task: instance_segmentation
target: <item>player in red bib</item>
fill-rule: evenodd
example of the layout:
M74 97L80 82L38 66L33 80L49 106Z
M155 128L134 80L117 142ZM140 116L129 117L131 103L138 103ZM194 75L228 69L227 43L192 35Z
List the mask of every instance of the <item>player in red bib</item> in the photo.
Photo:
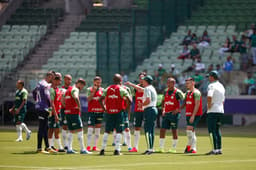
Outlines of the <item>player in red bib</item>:
M190 77L191 78L186 79L186 87L188 90L186 93L185 98L185 102L181 107L181 109L185 107L186 107L186 114L187 126L186 131L188 139L188 143L184 152L187 153L196 153L196 145L197 137L196 139L195 129L203 113L202 108L202 99L201 92L197 89L195 87L195 83L194 79Z

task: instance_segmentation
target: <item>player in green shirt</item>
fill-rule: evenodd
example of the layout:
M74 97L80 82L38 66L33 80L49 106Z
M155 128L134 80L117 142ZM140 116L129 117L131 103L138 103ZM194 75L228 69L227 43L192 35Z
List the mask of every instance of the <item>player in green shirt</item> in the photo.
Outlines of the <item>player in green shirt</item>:
M16 126L18 137L16 141L20 142L23 141L22 136L22 128L25 130L26 134L26 139L29 140L31 135L31 130L29 130L24 122L24 120L27 110L27 101L28 93L26 89L24 87L24 81L20 80L18 80L16 86L17 89L16 94L14 106L8 111L14 115L14 118Z

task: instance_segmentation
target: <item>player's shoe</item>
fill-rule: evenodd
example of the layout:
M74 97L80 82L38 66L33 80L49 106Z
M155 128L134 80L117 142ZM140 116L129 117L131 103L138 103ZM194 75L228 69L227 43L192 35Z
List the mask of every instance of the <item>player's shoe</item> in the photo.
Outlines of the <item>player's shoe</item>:
M190 153L191 147L192 146L187 145L185 149L184 153Z
M90 152L87 150L83 150L79 152L81 153L79 154L92 154L92 152Z
M33 131L28 131L30 132L26 133L26 140L29 140L31 136L32 132Z
M22 142L24 140L22 138L18 138L17 137L16 142Z
M100 155L105 155L105 151L106 150L102 149L99 154Z
M147 150L143 153L141 154L145 155L150 151Z
M220 155L223 154L222 151L218 151L217 150L216 155Z
M133 147L130 151L129 149L129 152L137 152L139 151L135 148L137 147Z
M113 141L112 146L115 146L115 143Z
M58 152L62 153L67 152L63 149L58 149Z
M127 146L127 144L125 143L123 143L122 146Z
M146 155L150 155L154 153L153 151L148 151L146 154Z
M121 151L115 150L114 153L114 155L121 155L123 154L119 152Z
M58 148L57 150L54 146L51 146L51 149L56 150L54 151L58 152Z
M215 153L213 150L209 152L204 155L216 155L216 151Z
M197 153L197 151L193 149L192 149L187 153L193 153L193 154Z
M50 153L54 154L58 152L57 151L51 148L46 148L45 150Z
M171 149L167 152L170 153L177 153L176 149Z
M92 149L92 151L100 151L100 149L98 149L95 145ZM87 150L88 150L88 149L87 148Z
M64 149L65 150L67 151L68 150L68 146L65 146Z
M86 149L88 150L86 151L91 151L91 147L89 146L88 145Z
M36 153L48 154L50 153L46 151L41 149L37 149Z
M67 150L67 152L65 153L70 154L76 154L77 152L73 150Z
M164 148L159 148L154 152L159 153L164 153L164 151L165 153Z
M129 149L128 147L128 151L132 150L131 146Z

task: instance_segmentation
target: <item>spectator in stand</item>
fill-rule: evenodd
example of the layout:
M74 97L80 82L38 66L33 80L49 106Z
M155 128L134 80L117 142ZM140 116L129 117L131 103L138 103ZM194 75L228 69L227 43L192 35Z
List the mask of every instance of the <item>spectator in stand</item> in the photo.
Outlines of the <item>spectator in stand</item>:
M252 95L253 94L253 90L255 90L256 88L255 84L256 82L254 78L253 77L252 72L247 72L247 77L244 81L244 83L246 87L246 91L248 95Z
M175 64L171 64L171 67L168 77L172 77L176 79L177 79L177 78L179 74L179 72L176 68Z
M253 58L253 65L256 65L256 29L254 29L253 34L252 34L250 43L252 56Z
M204 47L205 48L209 46L211 41L211 40L209 36L207 31L205 30L203 33L202 37L200 38L200 42L199 45L198 43L199 47Z
M216 66L216 70L218 73L218 74L220 78L223 73L223 71L220 64L217 64ZM211 72L213 70L212 68ZM208 73L210 73L209 71Z
M246 36L246 38L251 39L252 34L253 36L253 31L255 28L255 24L251 24L250 29L249 29L244 32Z
M165 73L166 75L166 70L164 69L162 64L159 64L158 69L158 75L160 78L164 76Z
M211 73L209 72L213 71L213 64L210 64L207 69L206 73Z
M197 44L195 43L193 43L192 46L193 47L190 52L189 57L191 59L194 61L196 59L200 58L201 56L200 55L200 51L197 47Z
M190 45L192 39L191 30L188 30L188 32L186 36L185 36L181 45Z
M244 35L242 35L240 43L239 52L240 50L240 59L241 67L240 65L241 70L246 70L248 62L247 47L246 43L247 37Z
M180 51L180 57L179 55L178 59L183 59L183 64L185 59L186 59L186 57L187 59L190 53L190 49L189 51L188 45L184 45L183 49Z
M184 72L178 77L178 87L184 91L185 89L185 80L188 78Z
M202 83L203 83L204 78L202 75L201 76L199 71L195 71L195 74L191 77L194 79L195 83L195 87L198 88L199 88Z
M205 64L201 62L201 60L202 59L198 58L196 63L195 64L195 71L202 72L206 71L205 70Z
M222 58L223 57L225 52L228 52L231 47L231 41L229 37L227 37L225 42L223 46L219 49L219 54Z
M232 35L232 43L230 49L229 47L229 52L234 53L235 52L239 52L239 49L240 43L237 39L235 35Z
M229 83L231 79L231 71L233 71L233 61L231 56L228 56L227 59L228 60L224 63L223 68L224 71L227 77L227 78L226 82Z
M197 36L194 32L192 35L191 42L190 44L192 44L196 43L196 45L199 41Z

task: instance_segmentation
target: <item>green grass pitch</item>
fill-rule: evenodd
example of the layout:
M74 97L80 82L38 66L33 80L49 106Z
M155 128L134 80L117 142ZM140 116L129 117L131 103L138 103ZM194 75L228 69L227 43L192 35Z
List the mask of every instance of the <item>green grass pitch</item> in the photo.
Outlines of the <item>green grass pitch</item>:
M122 146L122 151L123 155L119 156L113 156L113 148L111 145L113 139L111 134L109 138L105 156L99 156L97 152L95 152L91 155L83 155L77 154L73 155L61 154L54 155L50 154L36 154L36 138L37 134L35 129L30 140L21 142L15 142L16 136L15 128L13 126L13 130L0 130L0 169L29 169L68 169L91 169L95 170L100 169L151 169L194 170L256 170L256 128L255 126L246 128L228 127L223 128L223 155L209 156L203 155L210 150L210 144L206 129L202 128L197 130L198 140L197 146L198 150L198 154L183 154L183 153L187 140L184 129L179 130L179 142L176 154L164 153L155 153L151 155L140 155L146 148L145 139L143 134L141 135L139 153L130 153L127 151L127 147ZM171 143L170 133L168 133L165 144L165 149L168 150ZM76 134L74 137L73 148L79 151L79 147ZM159 138L159 129L156 129L155 146L155 150L158 146ZM86 133L84 136L86 145ZM23 137L25 140L25 135L23 132ZM99 148L101 144L101 141L99 141Z

